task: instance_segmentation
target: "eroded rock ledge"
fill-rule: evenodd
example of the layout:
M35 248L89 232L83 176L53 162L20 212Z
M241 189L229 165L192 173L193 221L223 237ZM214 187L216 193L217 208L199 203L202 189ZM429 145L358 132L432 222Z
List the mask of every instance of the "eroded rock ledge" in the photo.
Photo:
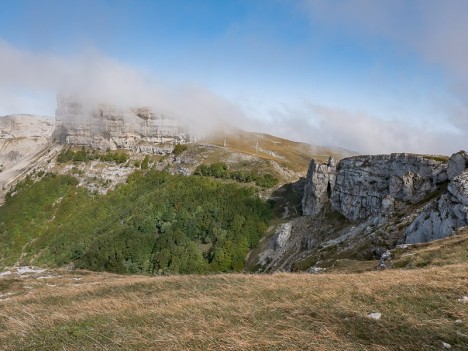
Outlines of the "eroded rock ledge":
M444 237L450 234L457 228L468 224L468 155L464 150L452 155L448 161L438 157L422 156L404 153L385 155L351 157L341 160L337 165L335 159L330 159L326 165L312 161L309 168L302 205L304 215L315 217L329 205L348 219L354 222L375 218L384 220L386 216L390 216L397 205L406 206L416 205L429 198L434 197L423 209L406 231L406 243L424 242ZM446 191L441 191L447 183Z

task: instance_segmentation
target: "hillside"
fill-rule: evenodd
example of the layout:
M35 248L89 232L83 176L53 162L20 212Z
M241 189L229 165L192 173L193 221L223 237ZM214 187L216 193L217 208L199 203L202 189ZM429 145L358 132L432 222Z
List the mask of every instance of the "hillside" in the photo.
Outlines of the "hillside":
M168 350L296 349L305 350L465 350L468 342L467 309L468 231L467 227L468 157L463 150L449 157L402 154L350 157L347 151L312 146L262 134L226 130L192 143L150 143L151 137L162 137L153 125L153 136L140 129L139 141L130 148L102 149L88 145L52 142L46 135L35 148L25 147L17 162L9 162L3 172L5 201L0 210L0 350L80 350L84 349L139 350L155 349ZM108 140L98 133L91 134L92 143L126 142L115 118L110 116L107 125L114 128ZM28 145L29 136L21 138L9 132L2 135L4 145ZM88 132L77 124L72 134L76 141ZM269 275L237 274L246 271L275 273ZM38 125L42 134L51 131Z
M274 227L249 256L247 265L250 270L256 272L294 271L307 271L311 272L334 270L338 267L358 266L365 270L372 270L389 263L395 250L402 245L426 242L452 235L457 229L468 225L468 154L463 150L448 157L406 154L374 155L364 155L345 158L338 162L332 158L326 163L313 160L310 165L304 188L301 206L303 216L281 221Z
M131 350L230 350L234 349L303 350L440 350L446 348L465 351L468 343L468 293L467 286L468 256L468 232L466 228L453 237L424 245L415 245L404 258L404 266L415 267L424 261L423 268L405 270L393 269L363 273L296 274L250 275L231 274L227 275L154 277L116 275L83 271L53 270L36 270L24 267L7 271L0 275L0 345L7 350L80 350L84 349Z
M0 232L2 240L0 247L0 267L29 264L35 264L56 267L71 264L80 268L119 273L134 273L155 274L242 271L248 250L255 247L267 228L267 222L271 217L271 211L268 205L257 197L253 188L240 186L234 183L227 184L207 177L170 175L166 172L147 170L132 174L125 184L104 195L95 194L77 186L77 180L70 176L60 176L50 173L27 178L16 187L15 192L7 195L6 202L0 209Z
M161 118L148 110L121 111L100 105L89 119L72 103L62 101L57 113L57 126L53 133L51 122L32 116L9 116L1 118L2 130L1 134L3 167L0 177L3 181L1 199L7 201L0 209L0 267L29 264L36 264L54 267L71 264L82 268L123 273L178 273L239 271L243 268L246 255L265 233L269 223L276 216L287 218L300 215L301 186L291 186L305 175L310 157L344 156L346 152L299 143L268 135L235 130L224 130L193 143L179 143L177 127L166 124L173 119ZM136 130L140 139L127 148L101 150L97 146L107 141L123 148ZM141 124L148 119L153 120L151 128ZM89 134L90 120L95 124L93 134ZM99 132L100 128L110 128L110 133ZM73 120L79 113L81 119ZM234 215L234 205L238 213Z
M175 121L146 109L117 110L107 106L98 106L90 116L70 101L57 111L58 128L51 134L51 125L43 122L31 123L31 117L15 116L3 119L2 139L5 145L40 136L41 143L34 149L25 148L18 162L10 162L0 175L14 174L1 189L8 194L6 203L0 209L0 266L35 264L57 267L68 265L99 271L152 274L222 272L246 270L256 272L333 270L340 266L356 265L370 271L399 244L431 240L449 235L459 227L468 224L466 205L468 190L467 155L462 150L451 157L403 154L343 157L350 155L348 151L308 145L262 134L232 129L219 131L194 142L182 142ZM104 151L98 145L113 146ZM61 143L51 142L51 135ZM235 205L241 211L235 216Z

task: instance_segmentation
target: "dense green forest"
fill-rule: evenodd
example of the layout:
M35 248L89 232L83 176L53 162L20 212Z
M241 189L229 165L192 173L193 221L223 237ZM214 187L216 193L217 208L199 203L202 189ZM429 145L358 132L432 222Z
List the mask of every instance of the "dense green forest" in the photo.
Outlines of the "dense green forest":
M145 273L154 274L222 272L243 270L246 253L256 245L266 230L272 212L268 205L257 197L253 188L226 183L212 178L192 176L177 176L152 170L137 172L130 176L127 182L105 195L97 195L77 186L77 181L74 177L46 174L38 181L28 178L17 186L15 190L7 195L6 202L0 209L0 267L16 263L61 266L74 262L75 267L100 271L104 270L119 273Z

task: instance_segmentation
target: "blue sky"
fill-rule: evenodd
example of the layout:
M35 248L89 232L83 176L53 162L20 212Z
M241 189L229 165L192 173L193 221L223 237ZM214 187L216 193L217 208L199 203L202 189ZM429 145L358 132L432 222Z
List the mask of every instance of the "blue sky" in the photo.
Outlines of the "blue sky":
M398 152L449 153L468 148L468 65L465 61L468 53L468 26L465 22L468 5L466 1L404 0L348 0L334 1L312 0L183 0L126 1L110 0L14 1L0 0L0 115L15 113L55 114L55 94L60 92L86 94L98 100L116 103L153 105L208 126L222 119L248 130L263 131L315 144L340 146L366 153Z

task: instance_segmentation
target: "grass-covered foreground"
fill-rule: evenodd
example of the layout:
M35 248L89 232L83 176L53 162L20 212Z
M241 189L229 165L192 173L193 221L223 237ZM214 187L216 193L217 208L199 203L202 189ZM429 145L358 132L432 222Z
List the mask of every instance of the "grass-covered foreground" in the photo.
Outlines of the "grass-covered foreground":
M319 275L297 274L251 275L192 275L163 277L121 276L103 273L56 271L47 271L20 278L14 274L0 277L0 350L7 350L419 350L441 350L449 344L452 350L466 350L468 343L468 304L463 302L463 296L468 295L468 264L461 264L410 270L390 270L357 274L327 274ZM369 313L381 313L381 319L370 319Z

